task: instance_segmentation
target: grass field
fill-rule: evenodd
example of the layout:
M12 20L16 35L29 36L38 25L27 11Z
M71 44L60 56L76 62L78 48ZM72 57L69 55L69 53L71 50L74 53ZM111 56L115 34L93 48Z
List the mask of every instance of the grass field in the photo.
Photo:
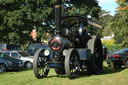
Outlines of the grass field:
M49 72L48 78L40 79L36 79L36 78L33 73L33 70L24 71L18 72L14 72L0 73L0 85L128 85L128 69L127 69L121 68L123 69L118 69L112 70L104 69L102 74L100 75L93 75L89 76L85 75L81 75L79 78L75 79L72 80L68 79L66 75L56 75L56 72L55 74L54 69L50 69L50 74Z

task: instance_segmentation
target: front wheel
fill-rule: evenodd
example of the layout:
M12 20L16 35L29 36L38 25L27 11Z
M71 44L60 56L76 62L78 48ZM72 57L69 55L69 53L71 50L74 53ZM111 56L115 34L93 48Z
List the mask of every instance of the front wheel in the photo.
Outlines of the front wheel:
M128 60L126 60L125 65L127 69L128 67Z
M47 77L47 76L49 72L49 68L47 62L47 58L44 54L44 50L42 48L38 50L37 50L34 56L33 66L33 70L36 77L39 79Z
M26 62L25 64L25 68L28 69L32 69L33 65L31 62Z
M70 55L65 57L65 71L67 75L70 79L73 79L78 77L80 72L80 61L78 52L75 50L73 50Z
M7 70L7 68L5 64L0 64L0 72L6 72Z

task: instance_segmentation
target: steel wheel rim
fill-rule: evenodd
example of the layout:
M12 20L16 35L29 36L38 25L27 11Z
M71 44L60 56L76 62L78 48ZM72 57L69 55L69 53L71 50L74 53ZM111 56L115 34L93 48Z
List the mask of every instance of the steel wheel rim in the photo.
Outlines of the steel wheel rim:
M26 65L27 69L31 69L32 67L32 63L28 62Z
M78 57L76 55L78 54L74 53L70 55L72 56L71 57L69 63L70 73L73 78L79 77L78 76L80 71L80 67Z
M48 57L44 56L44 51L41 47L41 49L37 50L34 56L33 66L33 70L36 77L39 79L47 77L47 76L49 72L49 68L47 62L47 58Z
M40 57L39 56L37 64L37 68L39 75L45 77L46 74L49 69L48 70L48 65L46 61L45 61L43 57L42 58Z
M65 71L69 79L74 79L78 77L80 72L80 57L78 51L75 49L69 49L67 52L66 56L65 57Z

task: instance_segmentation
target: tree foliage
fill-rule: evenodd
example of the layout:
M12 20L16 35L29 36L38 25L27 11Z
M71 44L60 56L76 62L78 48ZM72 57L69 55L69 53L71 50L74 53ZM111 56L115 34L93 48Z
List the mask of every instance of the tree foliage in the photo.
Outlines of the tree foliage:
M73 14L77 15L75 14L83 16L91 15L93 17L98 18L99 17L98 14L100 11L100 6L99 8L97 0L85 0L87 1L83 0L78 0L80 1L74 0L70 0L73 5L71 9L67 11L69 12L68 13L71 15L75 15Z
M7 43L23 45L27 43L30 43L34 41L30 35L31 31L36 28L37 32L37 42L41 42L41 39L46 39L46 32L53 32L54 22L54 7L57 3L58 4L64 5L64 0L0 0L0 39L1 39L0 43ZM75 0L71 0L72 7L70 9L66 9L61 12L63 13L62 15L66 14L71 15L79 14L80 15L85 16L89 14L96 18L98 17L98 14L100 10L100 6L99 8L98 3L96 0L81 0L79 1ZM45 23L45 25L43 24L41 23ZM62 9L64 9L63 7Z
M119 5L118 10L128 10L128 0L116 0L116 1L118 4Z
M128 20L128 16L127 15L128 11L126 10L124 10L124 6L127 1L128 0L116 0L116 1L118 4L119 5L118 10L114 17L112 19L110 23L111 24L109 24L112 29L114 33L115 37L114 37L116 41L116 43L121 44L122 47L126 47L128 43L127 44L128 39L127 41L128 33L127 29L128 25L128 22L127 24Z
M119 5L118 11L117 12L110 23L110 25L115 35L115 37L114 37L116 41L116 43L121 44L122 47L128 47L128 37L127 39L128 35L128 29L127 31L128 27L128 10L124 8L127 8L124 6L127 6L127 2L128 2L127 0L117 0L117 2ZM119 9L120 8L122 9Z
M113 33L114 31L114 36L115 34L114 39L115 39L117 44L120 44L122 48L127 47L128 47L128 37L127 39L128 35L128 29L127 31L128 27L128 10L126 8L128 1L126 0L119 0L115 1L117 2L119 6L117 11L115 15L114 16L109 18L110 19L106 21L108 21L105 25L104 23L105 27L103 34L106 35L110 34L112 30ZM107 16L106 18L108 18Z
M127 47L128 45L128 37L127 39L128 35L128 29L127 31L128 27L128 14L127 16L128 12L128 11L121 11L117 13L114 18L111 25L113 29L115 35L115 39L116 39L118 44L119 42L122 46L123 47Z
M111 26L111 21L113 17L114 16L110 15L108 11L102 10L101 10L99 14L99 21L102 25L104 27L101 34L102 34L102 37L107 36L111 36L113 32Z

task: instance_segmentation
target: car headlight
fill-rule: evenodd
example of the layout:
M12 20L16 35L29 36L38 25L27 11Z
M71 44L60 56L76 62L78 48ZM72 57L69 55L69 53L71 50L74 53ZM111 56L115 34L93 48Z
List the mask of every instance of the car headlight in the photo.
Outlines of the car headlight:
M63 50L63 55L66 56L66 55L68 51L69 50Z
M50 53L49 50L45 50L44 53L45 56L49 56Z

